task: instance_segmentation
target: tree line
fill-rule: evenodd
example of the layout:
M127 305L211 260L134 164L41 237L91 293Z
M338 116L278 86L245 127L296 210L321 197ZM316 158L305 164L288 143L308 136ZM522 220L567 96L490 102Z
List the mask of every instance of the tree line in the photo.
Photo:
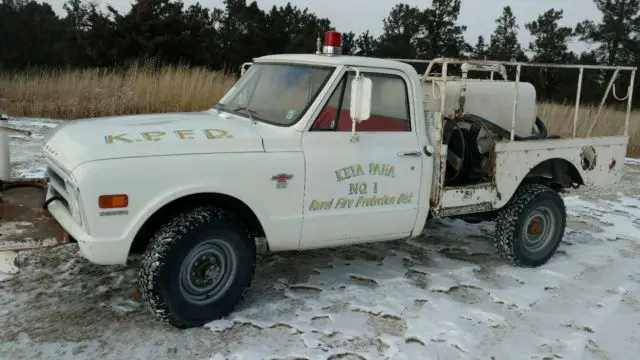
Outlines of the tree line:
M357 35L348 29L334 29L329 18L323 18L289 3L266 10L259 8L257 3L244 0L224 0L223 8L207 8L199 4L185 6L182 2L169 0L135 0L127 13L121 13L109 5L104 12L93 0L68 0L64 5L65 16L58 16L49 4L28 0L0 0L0 69L12 72L29 68L76 68L120 66L133 60L154 59L163 64L184 64L237 72L241 64L257 56L276 53L314 53L317 37L329 29L343 32L343 53L364 56L425 59L440 57L474 58L512 61L620 65L636 66L640 61L640 0L593 0L602 15L600 19L583 21L573 28L559 25L564 13L562 9L551 8L539 15L535 21L519 24L510 6L505 6L501 14L496 14L496 29L487 37L479 34L475 44L468 44L464 36L468 27L458 21L462 0L432 0L430 7L421 8L401 3L394 5L383 22L383 33L374 37L369 30ZM541 100L574 101L578 71L529 69L522 74L523 80L534 82ZM612 72L586 71L584 77L582 100L591 103L598 101ZM592 49L577 53L569 50L569 43L576 40L592 45ZM626 77L616 81L617 94L623 97L627 87ZM518 37L519 31L528 31L533 40L528 44L519 44Z

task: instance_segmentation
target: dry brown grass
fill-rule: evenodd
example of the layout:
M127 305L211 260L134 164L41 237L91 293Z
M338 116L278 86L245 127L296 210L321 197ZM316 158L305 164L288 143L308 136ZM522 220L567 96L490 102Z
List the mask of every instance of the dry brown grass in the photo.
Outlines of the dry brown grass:
M539 116L547 126L550 134L559 135L565 137L571 137L573 130L574 106L562 104L548 103L543 103L538 108L538 112ZM596 124L591 132L591 136L604 136L623 135L624 131L626 112L621 109L605 108L602 111ZM629 156L640 156L640 111L636 110L631 112L629 123L629 135L630 139L628 149ZM576 130L577 137L586 136L596 117L598 110L598 106L580 106L579 114Z
M0 108L15 116L32 116L62 119L72 119L110 115L180 111L194 111L207 109L218 100L233 84L235 80L233 76L204 69L184 67L163 67L159 70L155 70L147 64L132 66L118 70L91 69L91 70L35 72L19 74L8 74L0 75ZM550 133L570 137L572 133L574 107L570 105L545 103L539 106L539 116L547 124ZM604 110L598 125L594 129L592 136L623 134L625 115L623 111L608 108ZM630 121L630 139L629 152L630 156L640 156L640 111L633 111ZM577 136L585 136L590 125L597 111L597 107L581 107L577 131Z
M204 69L175 66L167 66L155 71L149 64L134 65L118 70L93 69L70 71L43 71L12 75L0 75L0 106L13 116L33 116L63 119L74 119L97 116L194 110L204 110L210 107L232 86L235 79L229 75Z

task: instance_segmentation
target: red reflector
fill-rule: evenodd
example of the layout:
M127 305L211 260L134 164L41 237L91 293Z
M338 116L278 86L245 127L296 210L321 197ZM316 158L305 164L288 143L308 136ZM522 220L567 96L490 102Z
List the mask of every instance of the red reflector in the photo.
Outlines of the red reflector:
M616 160L614 159L612 159L609 167L610 170L614 169L616 165Z
M341 47L342 38L340 32L332 31L327 31L325 34L324 42L324 46L339 47Z
M285 181L289 180L293 177L292 175L284 174L280 174L278 175L274 175L272 178L273 181Z
M103 209L120 208L126 208L128 205L128 196L125 194L119 194L115 195L103 195L99 196L98 203L99 201L99 207Z

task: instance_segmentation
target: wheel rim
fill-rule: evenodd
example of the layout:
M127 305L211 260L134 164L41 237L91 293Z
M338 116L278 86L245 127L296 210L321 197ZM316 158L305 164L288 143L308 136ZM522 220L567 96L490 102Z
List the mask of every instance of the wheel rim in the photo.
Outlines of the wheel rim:
M538 252L544 249L552 242L556 226L556 221L554 216L552 210L546 207L540 207L529 214L525 222L525 225L522 236L524 248L528 251L533 253Z
M211 303L219 299L231 286L237 271L237 258L234 251L228 243L222 240L216 239L210 239L199 244L189 252L183 261L180 269L179 284L180 290L183 296L190 302L200 304L206 304Z

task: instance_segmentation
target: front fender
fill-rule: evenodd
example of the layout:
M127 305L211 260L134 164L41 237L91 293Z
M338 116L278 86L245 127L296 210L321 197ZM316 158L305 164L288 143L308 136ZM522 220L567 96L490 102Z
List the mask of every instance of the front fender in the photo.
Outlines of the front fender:
M253 211L265 232L271 250L293 250L298 248L302 224L302 213L304 186L304 163L301 153L293 152L278 153L249 153L197 154L186 156L168 156L116 159L86 163L75 169L74 174L79 183L84 208L93 237L114 238L125 238L131 243L147 220L155 213L166 205L183 197L200 193L223 194L240 200ZM104 194L127 194L130 199L125 215L104 216L105 210L98 207L97 197ZM278 187L272 177L280 172L293 175L286 188Z
M146 206L140 210L135 218L132 218L132 222L127 230L127 238L133 241L142 228L153 215L170 204L186 197L200 194L213 195L223 195L234 199L240 202L250 209L256 216L260 224L264 230L265 223L268 227L268 219L264 217L266 211L260 203L256 201L250 201L242 196L242 192L237 189L233 189L226 187L217 187L205 184L189 184L188 186L184 186L169 190L165 193L150 200Z

